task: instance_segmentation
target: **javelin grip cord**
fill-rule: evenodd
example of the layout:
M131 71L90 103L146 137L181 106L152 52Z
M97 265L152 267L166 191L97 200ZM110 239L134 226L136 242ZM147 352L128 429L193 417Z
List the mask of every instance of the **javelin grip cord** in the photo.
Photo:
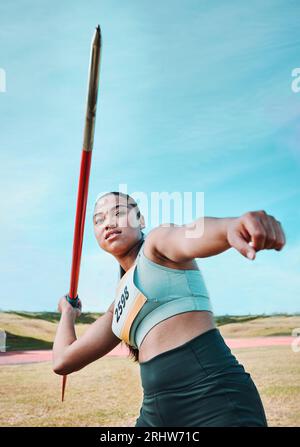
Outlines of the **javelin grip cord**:
M70 296L69 295L65 295L66 299L74 308L78 308L79 307L78 305L79 297L77 294L76 298L70 298Z

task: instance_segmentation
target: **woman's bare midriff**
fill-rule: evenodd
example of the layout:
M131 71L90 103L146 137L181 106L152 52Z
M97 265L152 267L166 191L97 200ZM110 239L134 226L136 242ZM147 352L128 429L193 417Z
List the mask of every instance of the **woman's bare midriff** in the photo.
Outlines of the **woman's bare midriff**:
M152 328L145 337L139 349L139 363L147 361L159 354L179 346L209 330L216 327L213 315L211 312L205 311L191 311L175 315L161 322Z

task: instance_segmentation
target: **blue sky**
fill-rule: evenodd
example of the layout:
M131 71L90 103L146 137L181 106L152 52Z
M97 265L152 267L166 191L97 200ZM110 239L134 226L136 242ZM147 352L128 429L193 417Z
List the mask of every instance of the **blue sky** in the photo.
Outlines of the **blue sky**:
M233 248L215 257L199 259L198 263L203 272L216 314L299 312L300 264L299 206L300 202L300 94L292 91L292 70L300 65L299 3L295 1L254 0L250 3L235 1L114 1L10 1L0 2L0 67L6 72L6 93L0 93L0 191L1 198L0 237L1 248L0 261L1 280L0 305L1 310L55 311L60 296L67 292L69 287L75 212L85 109L90 43L95 26L100 23L103 39L98 107L79 286L84 311L104 311L113 300L119 269L114 258L99 249L93 234L92 215L94 201L99 192L118 189L119 184L127 183L129 194L139 190L149 194L153 191L205 192L205 216L234 217L249 211L263 209L280 220L286 234L287 244L281 252L267 250L259 252L254 262L248 261Z

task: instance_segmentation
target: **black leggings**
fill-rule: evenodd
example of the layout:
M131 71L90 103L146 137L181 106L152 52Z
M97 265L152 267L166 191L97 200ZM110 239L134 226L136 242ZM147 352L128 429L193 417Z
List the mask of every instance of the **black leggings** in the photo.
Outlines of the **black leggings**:
M140 363L141 378L143 390L143 402L135 427L142 427L148 426L158 427L167 426L200 427L267 426L267 422L262 402L257 389L250 375L237 360L225 342L218 329L214 328L173 349L164 352L145 362Z

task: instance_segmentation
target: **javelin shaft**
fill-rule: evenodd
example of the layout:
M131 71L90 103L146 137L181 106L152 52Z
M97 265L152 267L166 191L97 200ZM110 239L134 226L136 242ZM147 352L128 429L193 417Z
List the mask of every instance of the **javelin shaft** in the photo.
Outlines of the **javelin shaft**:
M83 238L85 222L86 208L88 195L89 179L90 172L92 151L85 151L83 148L81 159L80 173L78 190L76 212L73 246L73 251L71 273L69 293L69 298L74 302L77 296L81 257L82 252Z
M98 26L95 32L92 43L90 62L87 104L85 122L83 145L80 172L77 200L73 247L72 263L70 283L69 296L70 300L76 300L77 294L83 239L87 200L88 195L89 179L94 136L98 90L100 58L101 36L100 27Z
M83 144L80 169L76 209L75 226L74 231L72 261L69 293L67 298L71 305L75 308L78 300L77 293L79 277L82 249L85 221L89 182L90 171L94 137L99 78L101 51L101 32L99 24L92 39L90 60L87 103L85 121ZM64 395L66 383L67 375L64 375L62 385L62 402L64 399Z

